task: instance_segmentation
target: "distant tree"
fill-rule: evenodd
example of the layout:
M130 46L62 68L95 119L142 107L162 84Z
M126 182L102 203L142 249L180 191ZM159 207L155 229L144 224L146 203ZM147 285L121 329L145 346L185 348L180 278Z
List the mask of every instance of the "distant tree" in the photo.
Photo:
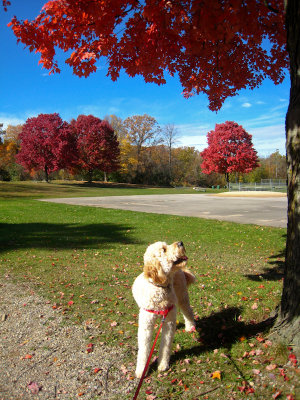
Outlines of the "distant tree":
M74 161L76 149L74 138L68 123L63 122L58 113L52 114L41 114L36 117L27 119L19 136L21 149L16 158L17 162L23 166L27 171L33 171L43 170L45 174L45 178L48 183L49 179L49 174L54 171L64 168L70 167Z
M184 185L189 184L196 185L199 179L200 171L199 165L200 161L199 152L193 147L189 147L179 147L174 149L173 154L173 162L172 171L173 179L172 184L177 185Z
M70 121L77 141L78 157L77 163L78 167L88 172L89 182L91 182L93 178L93 172L96 170L100 170L104 172L106 177L107 173L115 171L119 168L119 158L120 152L118 139L108 122L100 119L91 115L80 115L76 120Z
M201 166L203 172L208 174L214 172L224 174L226 178L227 184L229 184L229 175L234 172L247 173L258 167L258 161L257 154L253 147L252 140L252 136L244 130L242 126L232 121L227 121L221 124L216 124L215 129L207 134L208 147L200 153L203 159Z
M16 125L11 125L9 124L6 129L5 131L5 135L4 139L7 141L11 141L18 145L20 144L19 136L22 131L23 127L23 125L22 124Z
M143 115L136 115L129 117L124 120L124 126L127 132L128 138L131 144L135 148L136 152L136 173L138 178L142 174L143 166L142 153L144 148L154 146L161 143L160 128L155 118L145 114Z
M163 140L168 149L168 158L169 178L170 183L172 180L172 151L174 146L178 140L178 131L174 125L175 124L167 124L163 127L162 132Z

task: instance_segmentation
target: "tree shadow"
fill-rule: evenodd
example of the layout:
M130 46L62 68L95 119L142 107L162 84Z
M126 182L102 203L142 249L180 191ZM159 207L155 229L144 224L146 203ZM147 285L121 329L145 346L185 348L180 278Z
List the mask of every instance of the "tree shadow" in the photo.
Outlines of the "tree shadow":
M242 309L238 307L230 307L200 319L196 323L196 334L194 334L194 338L197 343L196 345L190 348L180 350L171 356L171 363L175 362L178 360L185 359L191 356L199 356L205 352L224 347L229 351L234 343L238 342L243 338L248 338L269 330L273 325L275 321L275 316L259 323L245 323L238 318L241 313Z
M87 249L92 248L105 248L115 243L118 244L137 244L141 242L131 236L134 229L132 226L111 223L79 225L77 224L62 224L40 223L24 223L16 224L0 223L0 252L17 249L35 248L56 249L64 249L83 248Z
M284 273L285 261L284 262L285 254L285 250L284 250L279 253L270 257L268 263L269 264L273 266L264 268L262 272L258 274L251 274L243 275L246 277L250 280L255 281L260 281L264 280L271 281L276 281L280 280L284 277Z

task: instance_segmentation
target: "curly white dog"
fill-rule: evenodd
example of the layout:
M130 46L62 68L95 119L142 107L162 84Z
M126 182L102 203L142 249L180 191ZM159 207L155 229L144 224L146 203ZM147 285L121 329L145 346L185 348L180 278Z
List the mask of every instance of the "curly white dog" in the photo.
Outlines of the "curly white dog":
M189 271L185 269L187 259L184 246L182 242L178 242L168 245L164 242L156 242L148 247L144 255L144 271L135 280L132 289L134 298L140 309L139 317L138 340L138 353L136 371L136 375L139 379L142 375L151 349L151 345L154 326L157 318L160 312L168 312L162 328L162 335L158 360L158 371L166 371L169 367L169 362L172 344L176 326L176 305L178 304L184 316L186 332L195 330L195 325L193 312L190 304L187 290L187 286L195 281L194 275Z

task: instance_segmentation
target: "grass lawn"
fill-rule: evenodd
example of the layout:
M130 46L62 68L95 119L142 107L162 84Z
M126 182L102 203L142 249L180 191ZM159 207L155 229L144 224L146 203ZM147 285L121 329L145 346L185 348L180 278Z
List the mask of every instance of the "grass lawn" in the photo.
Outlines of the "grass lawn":
M214 399L276 398L295 399L300 373L289 359L290 351L285 345L275 345L267 335L270 326L266 320L279 301L282 288L282 275L286 229L263 227L194 218L38 202L35 198L167 193L188 193L183 189L161 189L117 187L66 183L44 184L21 182L22 183L0 183L0 276L11 275L14 279L30 281L51 303L53 308L72 321L99 326L99 335L93 339L94 343L108 342L113 346L120 346L126 351L127 357L119 362L124 365L123 371L130 380L134 373L136 354L138 309L132 297L131 286L134 279L142 270L143 254L149 243L159 240L170 242L182 240L185 244L189 260L189 267L197 277L197 281L190 289L190 298L197 320L197 333L187 334L183 329L183 319L179 313L170 371L158 375L154 365L142 387L139 399ZM125 398L132 398L132 393Z

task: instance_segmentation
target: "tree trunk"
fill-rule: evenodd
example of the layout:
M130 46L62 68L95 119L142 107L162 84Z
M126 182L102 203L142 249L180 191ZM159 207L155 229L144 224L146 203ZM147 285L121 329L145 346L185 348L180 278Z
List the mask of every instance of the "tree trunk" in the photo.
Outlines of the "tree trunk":
M93 177L93 170L89 170L88 173L88 183L92 183Z
M225 173L225 177L227 184L227 188L229 191L229 173L227 172Z
M288 176L288 219L286 249L286 257L283 289L280 307L280 311L275 329L279 337L290 344L295 346L297 352L300 353L300 77L299 73L300 69L300 4L299 0L288 0L286 8L287 43L290 60L290 74L291 80L290 101L286 119L286 144Z
M45 174L45 178L47 183L49 182L49 179L48 168L46 164L44 170Z

